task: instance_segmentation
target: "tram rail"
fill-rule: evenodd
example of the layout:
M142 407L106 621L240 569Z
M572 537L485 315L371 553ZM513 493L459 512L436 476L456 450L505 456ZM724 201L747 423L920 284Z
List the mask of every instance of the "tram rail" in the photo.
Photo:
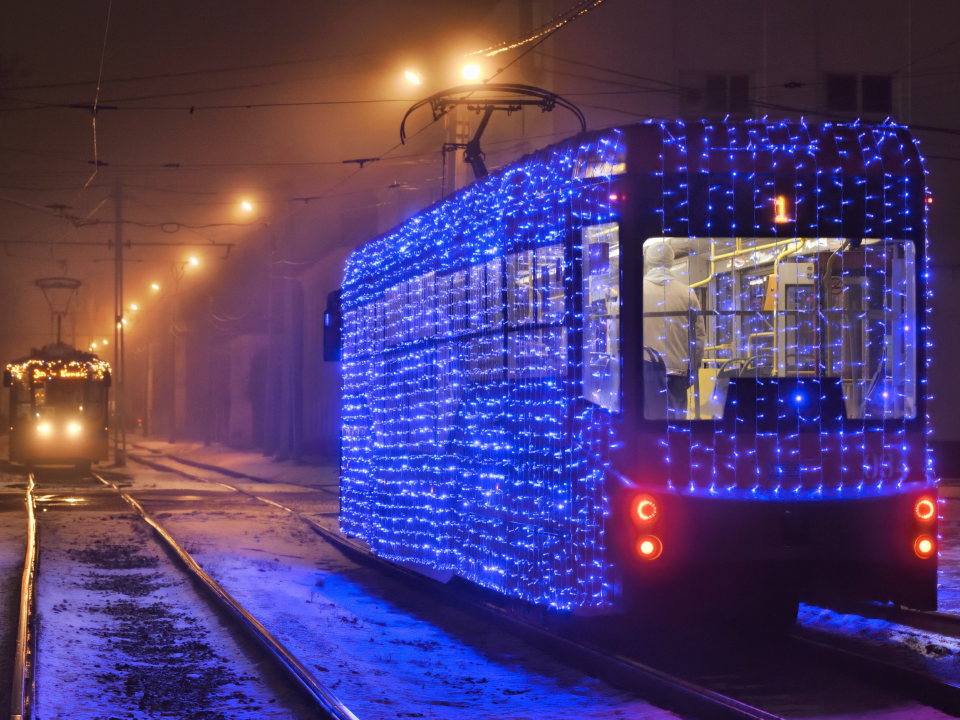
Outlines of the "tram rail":
M25 720L32 717L32 708L34 696L34 676L36 652L36 602L35 583L38 559L37 530L33 493L35 486L33 473L28 475L28 485L25 499L28 522L24 567L22 575L10 713L10 720Z
M880 605L872 603L857 603L847 606L831 608L838 612L858 615L866 618L877 619L924 631L937 633L945 636L960 638L960 615L933 611L916 610L902 606ZM268 484L278 484L278 481L252 475L158 450L143 445L131 444L137 449L149 452L155 457L163 457L178 464L212 472L231 478L246 480ZM282 484L324 490L316 486L299 484L291 481L283 481Z
M252 614L223 589L163 527L115 483L93 472L92 477L118 494L135 512L137 517L148 525L162 548L185 573L194 584L210 598L215 609L229 621L228 626L241 634L271 660L283 681L288 683L310 702L312 716L328 720L357 720L356 716L332 691L327 688L288 650L262 626ZM37 585L40 557L39 533L35 509L35 479L32 472L29 476L26 500L28 519L27 543L21 588L10 720L32 720L35 709L35 680L38 654L37 645Z
M779 716L712 690L697 683L657 669L651 666L586 642L572 640L519 617L494 604L440 585L441 592L456 596L457 601L469 603L486 614L513 625L532 641L548 645L566 657L575 657L578 664L591 666L606 677L620 678L617 684L637 690L647 698L670 709L700 717L751 718L770 720ZM918 671L874 659L866 655L816 639L798 629L789 640L796 652L818 663L827 663L841 671L872 683L882 684L918 701L954 716L960 716L960 686ZM272 500L221 481L202 477L137 455L131 455L130 460L163 472L171 472L190 480L215 484L284 511L305 523L315 532L356 560L417 581L422 581L421 576L372 555L359 543L343 537L294 509ZM209 466L210 470L228 475L215 466Z
M142 505L112 482L95 473L94 477L117 492L127 504L131 506L142 520L147 523L168 551L217 605L222 611L234 619L267 655L273 659L289 678L309 695L324 717L333 720L358 720L355 716L337 696L323 684L245 608L214 580L174 538L169 532L144 510Z

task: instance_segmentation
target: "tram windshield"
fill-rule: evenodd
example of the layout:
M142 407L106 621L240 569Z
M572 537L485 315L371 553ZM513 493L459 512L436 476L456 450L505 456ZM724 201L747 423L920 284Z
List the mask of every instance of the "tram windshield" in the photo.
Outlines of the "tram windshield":
M83 379L68 379L52 378L44 382L37 383L33 390L34 412L41 417L60 416L74 416L82 414L88 416L97 416L101 414L104 397L104 387L102 382Z
M872 239L652 238L644 242L643 321L645 417L652 419L716 419L722 417L730 378L839 378L848 419L914 418L916 414L916 328L915 251L911 242Z

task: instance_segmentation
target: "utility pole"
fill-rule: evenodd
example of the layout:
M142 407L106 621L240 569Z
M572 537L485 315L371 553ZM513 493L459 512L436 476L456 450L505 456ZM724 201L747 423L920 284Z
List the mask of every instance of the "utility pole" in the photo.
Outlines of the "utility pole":
M117 379L115 394L114 432L115 464L119 467L124 467L126 463L126 449L124 397L123 300L123 255L122 222L122 182L118 176L115 188L115 227L114 248L115 270L115 326L114 345L115 365L114 369Z

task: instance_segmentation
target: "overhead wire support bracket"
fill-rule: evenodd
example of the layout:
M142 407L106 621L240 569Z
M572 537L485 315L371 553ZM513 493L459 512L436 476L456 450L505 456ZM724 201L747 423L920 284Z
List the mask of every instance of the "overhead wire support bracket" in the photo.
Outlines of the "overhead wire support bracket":
M381 159L378 157L371 158L362 158L343 160L342 163L345 164L358 164L361 169L363 168L365 164L375 162Z
M401 145L406 143L406 122L412 113L425 106L430 105L434 123L458 106L465 106L470 110L483 115L474 137L466 143L444 144L443 152L462 147L464 151L464 162L470 164L477 179L486 177L485 155L480 148L480 139L493 113L497 111L505 112L509 115L526 107L539 107L542 112L552 112L557 106L567 110L575 116L580 125L580 132L586 132L586 122L582 111L569 101L554 93L534 86L510 83L489 83L464 85L441 91L419 101L409 108L401 122L400 131Z

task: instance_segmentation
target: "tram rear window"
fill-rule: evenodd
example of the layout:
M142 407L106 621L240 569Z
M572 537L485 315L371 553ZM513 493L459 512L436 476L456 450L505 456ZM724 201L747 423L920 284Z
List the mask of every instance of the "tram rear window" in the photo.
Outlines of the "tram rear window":
M916 416L916 327L915 250L910 242L841 239L703 238L651 238L644 243L644 366L645 414L646 418L707 419L722 417L730 377L784 378L833 377L841 380L848 419L912 418Z

